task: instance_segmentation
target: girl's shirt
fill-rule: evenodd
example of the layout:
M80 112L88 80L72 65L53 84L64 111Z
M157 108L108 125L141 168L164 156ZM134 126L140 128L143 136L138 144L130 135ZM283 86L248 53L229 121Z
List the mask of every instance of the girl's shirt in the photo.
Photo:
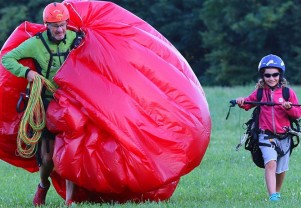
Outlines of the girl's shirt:
M282 105L273 105L275 106L262 105L261 107L260 105L259 127L262 130L268 130L274 133L285 133L286 131L284 127L290 127L290 122L289 118L296 119L301 117L301 106L293 106L289 109L285 109ZM285 101L282 94L282 88L280 87L273 90L267 87L263 89L263 94L261 102L271 102L277 104L281 104ZM288 101L294 104L299 104L298 99L295 92L289 87L289 92L290 96ZM257 102L257 88L249 96L245 98L245 101L253 102ZM244 104L241 108L248 110L254 107L256 105L248 104Z

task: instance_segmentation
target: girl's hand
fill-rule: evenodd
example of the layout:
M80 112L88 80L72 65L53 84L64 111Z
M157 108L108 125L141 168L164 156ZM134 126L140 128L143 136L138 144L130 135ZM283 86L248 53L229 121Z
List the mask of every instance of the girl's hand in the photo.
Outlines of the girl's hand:
M292 106L291 104L293 103L286 101L282 103L282 106L287 110L293 107Z
M240 97L236 99L236 102L239 106L243 106L244 102L244 97Z

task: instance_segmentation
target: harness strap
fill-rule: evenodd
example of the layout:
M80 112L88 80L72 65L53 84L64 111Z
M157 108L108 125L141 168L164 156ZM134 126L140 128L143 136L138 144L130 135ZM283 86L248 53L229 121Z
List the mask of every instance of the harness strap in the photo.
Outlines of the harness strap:
M38 33L37 35L38 35L46 49L50 55L50 58L48 64L46 75L45 77L48 79L49 77L50 69L52 64L53 58L53 54L50 49L43 36L42 37L42 33Z
M50 57L47 68L46 75L45 74L46 79L49 79L50 70L52 65L54 55L55 56L60 56L58 57L63 56L65 61L65 59L66 59L70 51L68 49L66 52L62 52L62 54L59 50L57 53L52 53L52 51L50 49L43 36L42 33L38 33L37 35L41 40L43 44L48 52L50 56ZM45 96L46 89L45 86L42 90L42 97L47 97L49 96Z
M275 150L277 153L279 157L281 157L285 155L289 152L290 152L290 148L285 152L280 148L277 146L275 142L271 141L271 144L270 144L259 142L258 145L261 146L271 147L271 148L275 149Z
M288 137L289 135L286 131L286 133L279 134L275 134L272 132L268 130L263 131L261 132L271 137L278 138L276 139L282 140Z

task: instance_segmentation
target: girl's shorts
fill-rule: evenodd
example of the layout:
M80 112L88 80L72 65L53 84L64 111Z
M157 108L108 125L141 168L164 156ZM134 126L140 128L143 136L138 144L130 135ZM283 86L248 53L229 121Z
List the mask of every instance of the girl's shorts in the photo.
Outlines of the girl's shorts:
M277 152L273 147L261 146L260 147L265 165L270 161L275 160L277 164L276 171L277 175L288 170L290 154L290 141L289 137L279 140L278 138L274 138L265 134L259 134L259 142L262 143L271 144L272 140L274 142L276 146L280 148L284 153L287 153L283 156L279 156Z

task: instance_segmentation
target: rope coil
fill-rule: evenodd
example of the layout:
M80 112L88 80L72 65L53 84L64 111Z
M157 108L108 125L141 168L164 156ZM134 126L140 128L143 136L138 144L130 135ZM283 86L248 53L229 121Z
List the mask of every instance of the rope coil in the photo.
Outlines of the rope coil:
M41 95L42 89L44 85L50 92L55 93L56 87L52 83L41 75L37 75L34 79L32 83L30 95L27 106L21 120L18 133L17 140L17 154L24 158L30 158L34 156L37 150L37 146L42 134L42 130L46 127L46 115Z

